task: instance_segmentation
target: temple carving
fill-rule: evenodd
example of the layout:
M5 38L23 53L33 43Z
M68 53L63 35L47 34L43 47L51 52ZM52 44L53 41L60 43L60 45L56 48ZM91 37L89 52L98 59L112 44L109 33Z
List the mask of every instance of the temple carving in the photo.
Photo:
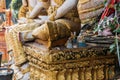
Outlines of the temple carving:
M117 62L117 57L114 52L113 54L110 53L108 45L113 42L112 38L107 38L99 36L95 37L94 37L93 33L86 30L85 32L84 27L88 28L83 24L89 24L92 26L88 26L91 30L96 22L94 21L100 17L106 6L104 4L104 0L49 0L22 0L22 5L19 10L18 17L18 23L11 26L6 29L5 37L6 39L7 49L10 59L9 57L9 62L10 68L14 69L14 74L13 76L15 80L112 80L116 73L115 71ZM105 40L110 40L110 42L109 43ZM95 33L95 35L97 34L99 33Z

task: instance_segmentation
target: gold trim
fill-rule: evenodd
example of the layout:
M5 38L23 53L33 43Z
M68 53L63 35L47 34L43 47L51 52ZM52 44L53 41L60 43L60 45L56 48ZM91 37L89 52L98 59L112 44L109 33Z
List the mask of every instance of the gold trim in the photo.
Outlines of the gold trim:
M101 5L94 8L92 8L84 10L77 12L80 14L84 14L85 13L94 11L104 7L104 5L102 3Z
M59 5L62 5L63 4L65 0L55 0L53 1Z
M27 59L19 56L19 58L15 58L15 65L19 66L27 61Z
M91 0L83 0L79 1L80 4L84 4L90 1Z
M20 71L24 74L30 71L29 67L23 70Z
M94 17L90 18L82 20L81 21L82 24L86 24L85 23L94 21L96 18L97 17Z

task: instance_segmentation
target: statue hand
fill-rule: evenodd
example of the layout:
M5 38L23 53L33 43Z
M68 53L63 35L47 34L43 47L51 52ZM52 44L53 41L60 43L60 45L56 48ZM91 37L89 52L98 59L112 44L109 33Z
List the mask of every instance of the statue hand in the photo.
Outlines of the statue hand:
M33 22L33 19L28 19L23 17L19 19L18 22L18 23L23 24L29 23Z
M27 22L27 18L23 17L19 19L18 22L18 23L23 24Z
M48 18L48 16L37 16L41 19L35 19L33 20L37 23L44 24L45 21L49 21Z
M41 19L39 20L48 20L48 16L37 16Z
M42 24L44 24L45 20L34 19L36 20L33 20L37 23Z
M27 0L22 0L22 5L24 6L28 6L28 4Z

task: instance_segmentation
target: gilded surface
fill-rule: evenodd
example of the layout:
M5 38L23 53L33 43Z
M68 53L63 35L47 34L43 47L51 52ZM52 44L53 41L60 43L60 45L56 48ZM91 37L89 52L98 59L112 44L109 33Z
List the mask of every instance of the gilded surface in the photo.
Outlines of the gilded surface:
M38 79L48 80L48 78L51 80L60 80L58 79L67 80L108 80L107 78L108 76L110 80L114 74L114 69L113 67L109 66L109 69L111 69L110 73L112 71L113 73L107 74L109 75L104 74L104 71L106 68L100 65L92 67L86 67L82 68L82 67L67 69L63 68L62 70L60 69L53 71L49 70L45 70L44 66L43 68L42 68L36 64L36 65L32 63L30 63L31 68L30 70L31 74L31 78ZM37 74L39 74L38 78L37 76L36 78L36 73L37 71ZM110 71L106 72L109 73L109 72ZM38 70L36 71L34 70ZM106 75L106 79L105 77Z
M38 79L40 79L49 80L45 78L47 77L48 78L49 76L50 80L57 80L61 79L66 80L107 80L111 79L114 76L115 72L114 73L115 66L114 68L115 60L115 56L111 54L108 55L106 50L108 49L104 48L89 48L71 49L67 49L58 51L54 50L48 51L44 51L42 52L39 48L37 51L37 48L31 49L31 47L29 46L24 46L25 49L27 53L28 57L27 57L30 62L30 66L32 66L32 68L37 69L37 73L41 74L41 78L40 75ZM30 69L32 74L36 74L35 73L35 70L33 73L32 69ZM30 75L32 76L34 75ZM49 60L46 60L47 59ZM110 65L112 66L109 66ZM50 77L51 76L53 77Z
M109 73L108 71L109 75L109 79L113 78L115 74L115 70L114 72L115 66L113 64L109 69Z
M72 73L72 80L79 80L79 68L77 68L73 70ZM66 73L66 75L67 75L67 74Z
M81 19L81 23L85 24L86 23L90 23L94 22L94 18L95 20L97 16L101 14L99 13L102 13L104 6L104 0L79 0L78 3L77 8L78 6L78 11L80 19Z
M73 9L66 14L61 18L66 19L67 19L74 22L79 23L80 23L80 21L78 13L77 8L75 8ZM57 9L63 4L65 0L54 0L55 2L56 4L57 2L57 6L50 6L48 10L48 15L50 15L54 13L54 11L55 13ZM54 20L54 19L53 18L53 20Z
M25 17L26 17L27 12L29 11L28 7L22 6L21 6L18 14L18 18Z
M57 62L60 63L60 61L69 61L73 60L71 61L76 60L78 60L82 58L85 58L86 60L91 58L92 57L96 58L97 60L97 56L101 56L98 58L101 58L102 56L107 57L107 54L105 50L108 50L104 48L88 48L74 49L57 50L50 50L49 52L47 51L43 51L43 52L38 48L40 47L34 46L34 48L32 47L34 44L32 45L27 46L29 47L24 47L28 55L33 56L35 59L42 60L47 63ZM104 63L104 61L98 61L100 60L93 62L97 64L101 63ZM113 61L112 58L110 61L109 59L105 61L107 62L105 63L109 63ZM43 54L46 53L45 55Z
M85 80L92 80L92 67L90 67L86 69L85 72Z
M103 64L102 66L98 66L97 71L97 79L99 80L103 80L104 78L104 71L103 70L104 68Z
M54 0L56 4L57 3L58 5L62 5L63 4L65 0Z
M64 37L66 38L67 37L67 39L69 35L70 37L70 28L71 30L71 32L75 31L78 32L80 27L78 26L76 26L77 30L78 31L72 29L75 29L75 26L76 24L77 25L81 24L78 22L80 21L78 17L77 10L76 8L74 11L74 9L69 12L67 16L64 16L65 18L66 19L66 18L71 21L71 22L66 21L65 23L61 23L65 21L65 20L64 19L60 24L60 21L56 21L54 22L59 23L54 25L55 24L53 24L47 25L50 27L46 27L50 29L45 31L43 29L45 28L41 26L36 23L32 23L32 24L30 23L26 24L16 25L15 27L11 27L11 28L7 34L6 32L6 37L9 37L7 38L11 37L12 40L9 40L12 42L9 42L6 38L7 42L7 45L10 46L12 45L12 47L15 58L16 65L18 65L24 63L26 60L26 55L24 54L24 50L22 46L23 45L19 39L20 35L19 37L19 32L20 32L28 30L33 30L37 27L40 27L41 29L40 28L41 32L40 30L41 35L43 33L51 33L49 36L51 40L52 41L52 38L57 41L58 37L60 37L60 39ZM56 32L58 28L57 28L58 26L56 27L54 26L58 25L59 25L59 28L58 33L60 34L56 35L57 34L53 32ZM65 1L63 0L64 1L60 0L56 1L58 0L55 1L61 4ZM49 57L50 56L46 56L46 57L43 58L47 60L50 61L47 59L48 57L50 60L50 57L54 58L51 56ZM48 41L51 43L53 43L53 42L50 42L49 39L45 40ZM51 58L50 62L52 60L53 61L56 59L52 59ZM73 23L72 22L75 24L75 25L70 25ZM55 10L56 9L53 9L53 13ZM40 57L42 58L44 57L39 56L38 58ZM43 39L42 37L42 39L40 38L42 41ZM62 33L64 32L65 34ZM66 35L68 36L64 36L65 35ZM62 41L65 42L67 41ZM50 26L52 25L52 27ZM69 27L73 27L71 28ZM42 36L44 36L43 34ZM11 50L10 48L9 50ZM35 54L34 56L36 56Z
M6 37L5 35L8 48L8 51L12 49L13 49L14 56L16 65L20 65L20 64L25 62L26 60L26 54L25 56L24 51L22 45L22 44L19 39L19 32L22 31L29 30L33 30L35 28L40 26L40 24L36 23L31 23L27 24L17 25L11 26L11 27L8 31L8 33L6 30Z

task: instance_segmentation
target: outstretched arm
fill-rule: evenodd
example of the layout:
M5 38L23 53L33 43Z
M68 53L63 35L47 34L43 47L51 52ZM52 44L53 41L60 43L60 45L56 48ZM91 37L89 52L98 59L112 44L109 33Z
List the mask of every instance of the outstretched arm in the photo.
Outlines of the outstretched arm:
M28 0L22 0L22 5L27 7L28 5Z
M34 18L37 16L38 16L38 15L43 8L45 8L49 7L49 1L47 2L43 2L37 1L37 3L35 7L33 9L29 16L29 18L33 19Z
M75 7L77 6L78 0L66 0L57 10L56 14L55 19L57 19L61 17L62 17L71 10Z

